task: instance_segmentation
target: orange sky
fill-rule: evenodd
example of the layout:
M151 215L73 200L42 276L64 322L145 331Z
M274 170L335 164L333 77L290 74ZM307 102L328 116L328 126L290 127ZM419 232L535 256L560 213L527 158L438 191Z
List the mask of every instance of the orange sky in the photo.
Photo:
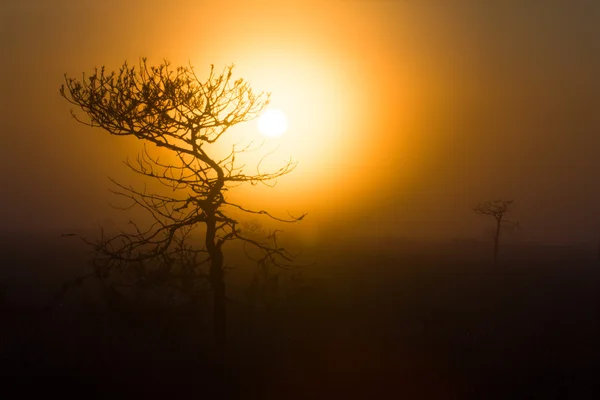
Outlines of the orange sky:
M11 194L2 198L2 217L6 227L66 227L94 224L110 213L107 176L123 176L122 160L135 149L135 143L78 125L69 117L69 105L57 94L64 72L74 76L103 64L114 70L125 60L134 63L143 55L153 64L167 58L175 65L192 63L198 72L235 63L235 73L251 82L254 89L272 92L273 105L287 112L291 128L283 138L270 142L282 160L290 156L300 161L296 172L280 181L275 189L251 194L271 207L311 213L313 231L332 221L348 221L352 227L365 220L373 230L479 235L486 226L469 211L476 202L495 197L515 198L521 220L533 239L596 235L600 228L600 214L573 210L589 209L600 200L596 177L600 166L597 156L599 117L590 105L598 104L600 87L596 75L599 65L599 7L591 2L520 2L513 6L469 1L452 2L374 1L179 1L175 7L152 1L26 1L1 6L2 83L1 156L2 178ZM250 135L256 126L247 126Z

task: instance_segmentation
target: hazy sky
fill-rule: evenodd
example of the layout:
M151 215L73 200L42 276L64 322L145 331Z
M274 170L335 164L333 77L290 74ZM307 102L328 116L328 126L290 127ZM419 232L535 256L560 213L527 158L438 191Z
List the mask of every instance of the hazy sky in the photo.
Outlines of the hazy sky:
M329 223L348 223L352 230L481 237L489 222L469 210L480 201L498 198L515 199L514 217L524 225L523 235L532 240L596 240L600 234L600 114L597 109L600 102L600 4L596 1L342 1L180 1L173 5L156 1L20 0L0 4L1 87L0 128L1 229L44 230L93 225L112 215L108 176L123 177L122 159L136 152L136 143L79 125L69 116L70 105L57 94L65 73L74 76L102 65L115 70L125 61L135 64L142 55L154 64L168 58L174 65L192 63L200 74L213 64L220 68L235 62L237 75L250 81L255 89L273 92L273 105L287 112L291 130L275 144L282 160L292 155L300 163L295 173L281 180L275 189L250 195L273 208L309 212L307 226L317 232Z

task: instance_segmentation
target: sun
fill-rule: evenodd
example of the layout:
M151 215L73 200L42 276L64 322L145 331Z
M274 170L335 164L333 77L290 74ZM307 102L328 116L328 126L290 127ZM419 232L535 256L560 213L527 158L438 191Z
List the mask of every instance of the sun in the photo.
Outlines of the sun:
M261 116L258 120L258 128L261 133L266 136L273 138L278 137L282 135L287 131L288 127L288 123L286 115L282 111L278 109L267 109Z

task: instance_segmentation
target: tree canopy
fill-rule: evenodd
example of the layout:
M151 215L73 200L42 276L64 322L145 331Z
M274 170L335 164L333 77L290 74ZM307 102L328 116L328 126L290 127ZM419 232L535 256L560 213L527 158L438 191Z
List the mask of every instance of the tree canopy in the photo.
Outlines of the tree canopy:
M117 71L109 72L103 67L80 79L66 77L59 91L65 99L82 111L86 119L71 111L73 118L86 125L101 128L116 136L131 136L169 152L172 156L165 162L146 145L135 161L125 160L127 167L137 174L160 183L167 190L153 191L113 181L116 186L114 193L130 201L124 209L135 207L145 210L152 222L147 227L131 221L131 231L103 236L92 243L97 254L96 275L105 279L115 269L124 270L136 279L154 277L161 283L167 279L179 279L187 286L196 279L208 279L215 294L215 325L223 325L217 335L224 336L224 270L222 245L230 240L240 240L260 250L262 254L260 260L279 265L292 261L293 256L277 244L277 236L274 232L261 239L244 234L243 224L233 216L232 211L265 216L281 222L297 222L305 216L280 218L262 209L252 209L229 200L226 193L234 186L245 183L253 184L268 183L293 171L296 164L291 160L274 171L261 171L259 162L254 173L248 173L244 165L236 164L236 157L251 150L250 145L232 144L229 153L219 157L211 145L223 138L232 126L255 119L269 102L269 94L254 92L245 80L233 78L233 65L218 74L212 65L208 78L201 81L191 66L173 68L168 61L153 67L143 58L138 67L125 64ZM204 242L198 243L190 240L191 232L199 226L204 226ZM203 264L209 264L208 275L200 269Z

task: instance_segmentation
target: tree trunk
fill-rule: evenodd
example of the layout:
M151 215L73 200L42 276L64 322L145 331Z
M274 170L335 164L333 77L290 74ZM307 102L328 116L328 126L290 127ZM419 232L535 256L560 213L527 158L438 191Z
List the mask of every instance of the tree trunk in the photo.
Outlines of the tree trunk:
M226 294L223 269L223 256L219 247L217 257L213 257L211 264L211 269L210 273L211 277L211 284L213 292L213 329L216 348L219 355L223 355L227 346L227 326L226 319L227 315L226 304Z
M501 228L501 219L497 219L497 224L494 241L494 251L493 258L495 266L497 264L498 252L499 244L499 240Z
M226 295L223 265L223 253L220 245L216 243L216 221L207 221L206 246L211 259L209 274L211 286L213 293L213 331L217 355L222 358L225 353L227 345L227 326L226 303Z

